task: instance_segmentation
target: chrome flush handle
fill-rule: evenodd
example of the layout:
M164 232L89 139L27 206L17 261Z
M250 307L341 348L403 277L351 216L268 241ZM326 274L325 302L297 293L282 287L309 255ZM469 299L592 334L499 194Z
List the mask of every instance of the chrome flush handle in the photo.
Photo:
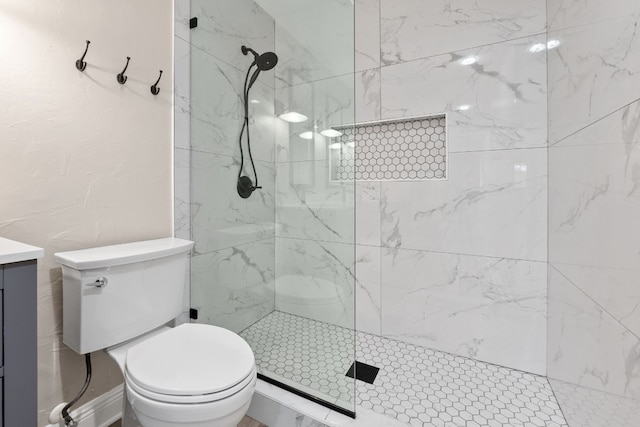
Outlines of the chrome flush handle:
M99 277L95 282L86 284L85 286L91 286L101 288L107 285L108 283L108 279L105 277Z

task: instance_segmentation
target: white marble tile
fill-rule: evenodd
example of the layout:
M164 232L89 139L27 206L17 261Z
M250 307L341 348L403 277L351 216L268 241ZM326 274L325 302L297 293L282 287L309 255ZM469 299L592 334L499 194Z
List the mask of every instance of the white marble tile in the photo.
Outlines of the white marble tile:
M355 207L356 221L355 225L356 231L356 243L362 245L380 246L380 182L374 181L360 181L355 183L356 197Z
M315 81L330 77L354 73L354 6L352 0L332 0L328 1L306 0L280 0L276 1L260 0L260 4L275 18L275 48L280 60L276 70L276 87Z
M640 242L637 238L640 232L640 224L637 220L640 216L640 144L605 144L578 146L554 146L549 149L550 187L549 241L550 245L549 259L553 262L626 269L637 269L640 258Z
M382 248L382 335L388 337L472 358L539 374L545 374L546 322L546 263Z
M553 266L609 314L633 333L640 337L640 285L640 269L636 268L632 270L614 269L554 263Z
M324 160L328 158L328 147L333 139L321 136L320 131L337 126L350 125L355 122L355 112L356 104L355 100L354 75L349 74L277 89L275 94L276 100L275 114L279 115L284 112L294 111L307 116L308 120L300 123L287 123L288 129L288 134L278 135L277 141L278 161ZM314 135L312 139L305 139L299 136L306 132L310 132ZM358 103L364 112L367 107L362 103Z
M191 174L190 161L191 151L178 148L174 152L174 233L175 237L186 239L191 239L191 197L190 174Z
M355 321L354 292L356 286L354 269L355 265L355 246L351 245L299 239L293 239L278 237L276 241L276 309L281 311L348 328L353 328Z
M198 322L217 325L238 333L274 310L274 268L275 264L274 239L271 238L210 253L194 256L192 260L192 307L199 310Z
M381 238L383 246L390 247L542 261L546 261L547 235L547 206L546 149L502 150L482 152L453 153L449 155L449 180L413 182L381 182Z
M184 41L189 42L190 38L190 28L189 21L191 17L191 0L174 0L174 35L180 38Z
M206 52L245 73L253 60L252 54L246 56L242 54L241 49L242 44L252 48L260 54L267 51L274 51L274 20L253 0L216 1L204 0L191 0L191 12L192 16L198 17L198 27L191 31L191 42L193 46ZM274 87L274 72L268 72L261 75L261 80L269 86Z
M386 119L447 113L449 152L507 148L525 148L545 146L547 138L546 93L546 52L530 53L529 49L533 44L546 42L545 36L536 36L457 52L382 68L381 84L382 118ZM467 65L462 64L473 60L477 62Z
M356 303L356 330L377 335L381 335L381 271L380 254L381 248L372 246L368 246L356 245Z
M557 14L559 13L561 8L566 0L546 0L546 9L547 17L546 21L547 25L547 29L548 31L553 24Z
M640 339L617 321L551 266L549 270L548 358L548 377L606 392L640 400Z
M560 140L637 99L639 93L635 90L640 84L640 35L637 31L637 17L627 17L550 33L548 38L558 40L561 44L548 52L549 84L549 139L552 143Z
M499 0L485 0L480 3L472 0L381 0L381 20L382 60L383 64L390 64L418 59L477 46L485 45L542 33L545 29L546 14L545 1L515 0L506 2Z
M191 118L190 97L190 86L191 60L190 47L189 43L177 37L174 37L174 147L179 148L190 149L190 122Z
M355 0L355 72L380 67L380 0Z
M635 0L610 0L605 2L598 0L548 0L547 4L549 17L548 24L548 30L552 31L614 19L623 17L640 15L640 4Z
M570 426L587 427L637 427L640 423L640 401L623 398L618 396L555 380L549 380L551 385L566 418Z
M565 138L556 143L555 146L605 144L636 143L640 143L640 102L637 101L623 107L609 115L589 125L588 127Z
M255 162L260 184L263 188L255 191L249 199L241 199L237 192L237 178L239 166L239 159L227 156L193 151L191 160L192 174L191 180L192 190L192 232L196 239L194 253L201 254L274 236L274 193L275 173L272 163Z
M380 120L381 116L381 91L380 68L361 71L355 74L355 120L357 123Z
M240 156L238 140L244 117L243 100L243 89L245 74L200 50L194 49L192 53L191 94L191 145L194 150L218 154ZM275 140L274 90L263 83L262 74L251 89L249 110L252 153L255 160L273 161ZM243 139L244 154L247 159L246 130Z
M317 420L322 420L328 416L331 410L307 399L289 392L281 388L266 382L262 380L258 380L256 387L256 394L258 398L254 405L253 400L248 412L248 415L257 420L264 422L273 427L288 427L292 424L286 424L291 420L289 411L294 411L298 414L302 414L306 417Z
M276 220L278 227L278 236L348 243L353 243L355 235L355 186L353 182L331 182L329 178L329 161L306 162L277 163L276 192Z

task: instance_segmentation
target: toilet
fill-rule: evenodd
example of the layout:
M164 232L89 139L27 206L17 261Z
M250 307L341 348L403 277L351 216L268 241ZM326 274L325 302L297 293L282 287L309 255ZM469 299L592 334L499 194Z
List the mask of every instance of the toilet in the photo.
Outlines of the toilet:
M125 415L131 407L136 425L123 416L123 427L138 425L145 427L235 427L247 412L256 385L257 377L254 355L250 347L240 336L224 328L201 324L184 324L171 328L166 325L182 314L187 262L193 242L175 238L165 238L54 254L55 260L62 265L63 281L63 339L65 344L81 355L103 349L119 364L125 380Z

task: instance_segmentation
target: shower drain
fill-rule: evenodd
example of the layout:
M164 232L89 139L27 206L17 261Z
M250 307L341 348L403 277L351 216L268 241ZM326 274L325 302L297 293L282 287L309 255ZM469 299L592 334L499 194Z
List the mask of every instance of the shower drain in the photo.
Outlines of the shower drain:
M355 379L363 381L370 384L373 384L376 377L380 369L380 368L360 362L356 361L350 367L346 374L347 377L354 378L354 370L355 372Z

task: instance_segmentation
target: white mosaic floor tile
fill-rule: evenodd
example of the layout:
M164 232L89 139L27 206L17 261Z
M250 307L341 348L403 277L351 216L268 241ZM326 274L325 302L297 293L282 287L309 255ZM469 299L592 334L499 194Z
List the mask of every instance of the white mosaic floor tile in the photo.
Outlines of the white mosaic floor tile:
M358 361L379 367L380 371L373 385L357 381L357 403L358 407L391 417L411 426L474 427L562 427L567 425L547 379L543 377L445 353L358 331L356 357ZM348 329L280 312L273 312L241 333L253 348L260 371L268 376L270 372L317 391L317 395L352 402L352 379L344 376L353 361L353 331Z
M636 427L640 425L640 402L622 397L554 380L551 380L551 384L571 426L584 427Z

